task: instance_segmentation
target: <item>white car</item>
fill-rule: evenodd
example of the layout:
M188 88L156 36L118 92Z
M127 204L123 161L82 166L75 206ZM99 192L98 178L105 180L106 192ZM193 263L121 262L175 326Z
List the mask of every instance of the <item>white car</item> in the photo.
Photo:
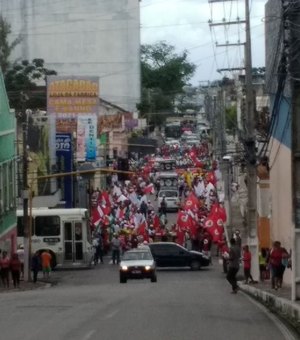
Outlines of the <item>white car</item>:
M158 195L158 205L160 208L160 205L164 197L167 206L167 210L178 210L180 202L179 196L179 192L177 189L171 189L173 188L168 189L161 189Z
M120 283L126 283L128 279L142 279L147 278L151 280L151 282L157 282L156 269L156 265L149 247L142 247L144 248L133 249L125 252L120 263L119 267L120 279Z

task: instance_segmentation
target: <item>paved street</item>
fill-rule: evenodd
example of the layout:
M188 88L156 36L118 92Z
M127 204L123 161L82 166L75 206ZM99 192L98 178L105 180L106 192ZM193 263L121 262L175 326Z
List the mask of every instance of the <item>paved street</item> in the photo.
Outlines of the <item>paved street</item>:
M208 339L281 340L285 338L273 321L243 294L232 295L218 264L200 272L182 271L158 271L158 283L142 280L130 281L126 284L119 284L117 266L110 265L107 258L106 264L96 266L94 270L56 272L52 274L58 279L58 284L50 288L6 294L1 294L0 319L1 339L12 340L67 340L130 339L135 340L160 339L173 340Z

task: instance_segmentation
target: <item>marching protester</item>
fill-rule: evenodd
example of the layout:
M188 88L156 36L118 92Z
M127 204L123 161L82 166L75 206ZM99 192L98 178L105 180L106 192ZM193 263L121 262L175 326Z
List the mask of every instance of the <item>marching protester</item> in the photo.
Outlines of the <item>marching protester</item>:
M121 243L118 234L114 234L113 238L111 242L112 248L112 260L113 264L119 264L120 262L120 255Z

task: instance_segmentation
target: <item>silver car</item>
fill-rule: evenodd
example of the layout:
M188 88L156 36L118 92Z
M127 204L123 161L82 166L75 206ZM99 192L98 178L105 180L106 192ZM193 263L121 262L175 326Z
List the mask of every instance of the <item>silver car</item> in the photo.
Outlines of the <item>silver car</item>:
M125 252L119 265L120 283L126 283L128 279L142 279L147 278L151 280L151 282L157 282L156 269L156 265L149 247L145 247L136 249L128 250L130 251Z

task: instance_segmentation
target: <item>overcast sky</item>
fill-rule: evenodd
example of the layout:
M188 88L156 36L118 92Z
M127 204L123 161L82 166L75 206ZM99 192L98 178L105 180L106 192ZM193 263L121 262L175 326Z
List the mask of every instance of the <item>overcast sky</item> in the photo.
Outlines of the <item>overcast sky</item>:
M245 17L245 0L235 0L217 3L209 4L207 0L141 0L141 38L142 44L151 44L163 40L170 44L175 46L178 52L183 51L185 48L189 53L189 60L198 66L195 75L192 80L193 85L196 85L203 81L211 81L217 79L225 75L230 76L230 73L218 73L216 69L225 68L239 67L243 65L244 55L243 47L215 47L215 43L222 44L228 42L230 43L245 42L245 29L244 25L233 25L209 27L208 20L212 20L213 23L218 23L224 18L228 21L236 21L238 17L242 21ZM251 11L251 29L253 66L265 66L264 31L264 6L267 0L249 0Z

